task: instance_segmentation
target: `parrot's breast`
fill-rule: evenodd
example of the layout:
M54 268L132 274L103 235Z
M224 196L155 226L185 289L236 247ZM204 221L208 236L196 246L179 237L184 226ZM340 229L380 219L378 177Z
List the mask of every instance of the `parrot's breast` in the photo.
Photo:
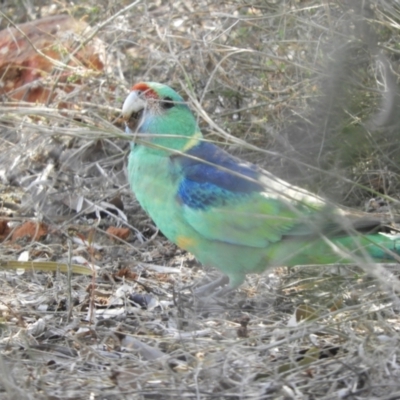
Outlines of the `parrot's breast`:
M198 234L185 221L182 216L181 206L178 200L177 194L180 180L180 174L168 156L156 154L146 151L146 148L137 146L130 154L128 164L128 174L131 187L137 198L140 204L153 220L156 225L167 238L179 246L191 251L193 251L197 241Z

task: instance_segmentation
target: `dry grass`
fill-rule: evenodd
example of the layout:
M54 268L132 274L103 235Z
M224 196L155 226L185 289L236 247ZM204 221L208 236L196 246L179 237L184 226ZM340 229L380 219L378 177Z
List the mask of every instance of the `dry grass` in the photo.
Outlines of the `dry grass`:
M1 11L17 24L53 13L69 13L88 22L103 41L109 58L105 72L82 76L76 68L76 86L70 94L60 89L54 101L46 106L9 101L5 96L0 104L0 164L2 215L13 229L26 221L43 221L49 230L46 238L34 241L27 238L3 241L0 246L2 263L8 260L54 261L67 265L74 263L87 265L94 270L93 277L59 272L4 269L1 274L0 398L191 399L396 399L400 397L398 267L381 266L372 278L356 267L326 267L281 268L248 278L245 285L225 299L194 304L190 289L178 290L214 272L205 272L191 257L163 239L142 211L127 186L125 166L129 145L118 118L121 105L132 83L144 80L166 82L189 98L204 132L232 152L261 165L285 179L310 189L345 205L362 208L364 201L379 194L396 200L399 186L399 162L397 97L386 107L382 101L382 65L375 61L380 53L391 63L393 77L397 78L400 11L393 1L360 2L366 7L352 10L356 2L283 1L173 2L140 2L121 13L127 2L88 1L71 7L71 3L15 2L4 0ZM112 238L105 231L110 227L130 227L130 237ZM66 111L58 108L66 101L74 105ZM0 14L0 27L6 28L9 22ZM54 88L55 81L47 78L42 84ZM110 204L124 205L119 215Z

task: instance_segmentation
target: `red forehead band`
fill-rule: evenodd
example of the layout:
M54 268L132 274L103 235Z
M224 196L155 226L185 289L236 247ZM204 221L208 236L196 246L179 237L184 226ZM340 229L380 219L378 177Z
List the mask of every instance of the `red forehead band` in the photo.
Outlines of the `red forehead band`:
M158 98L158 94L145 83L138 83L134 85L131 90L134 91L141 91L146 97L147 98L153 98L157 99Z

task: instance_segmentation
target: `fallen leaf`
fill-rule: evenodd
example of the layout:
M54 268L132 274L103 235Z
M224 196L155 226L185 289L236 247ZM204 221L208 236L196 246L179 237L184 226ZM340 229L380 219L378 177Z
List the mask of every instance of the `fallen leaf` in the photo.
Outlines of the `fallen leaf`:
M2 83L0 87L0 95L7 94L8 98L32 102L47 103L58 94L54 86L54 82L62 83L62 90L66 93L71 92L77 83L80 83L81 77L86 75L91 71L102 71L105 64L105 46L99 38L95 38L79 48L89 30L89 25L82 20L78 21L66 14L44 18L10 27L0 31L0 74Z
M6 220L0 220L0 241L4 240L9 234L10 233L10 229Z
M130 234L130 230L127 228L119 228L110 226L106 231L107 235L108 234L115 239L115 237L119 238L123 240L127 240Z
M22 238L26 238L29 240L37 241L43 238L47 235L48 231L48 226L41 222L39 223L31 221L27 221L14 229L11 240L14 242L15 241Z

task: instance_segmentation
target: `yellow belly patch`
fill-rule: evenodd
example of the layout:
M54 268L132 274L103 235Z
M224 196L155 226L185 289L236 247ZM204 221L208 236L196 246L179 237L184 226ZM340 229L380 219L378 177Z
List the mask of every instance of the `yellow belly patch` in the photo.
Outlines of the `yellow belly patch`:
M190 250L196 243L195 239L189 238L191 237L182 236L178 236L176 240L176 244L180 247L186 250Z

